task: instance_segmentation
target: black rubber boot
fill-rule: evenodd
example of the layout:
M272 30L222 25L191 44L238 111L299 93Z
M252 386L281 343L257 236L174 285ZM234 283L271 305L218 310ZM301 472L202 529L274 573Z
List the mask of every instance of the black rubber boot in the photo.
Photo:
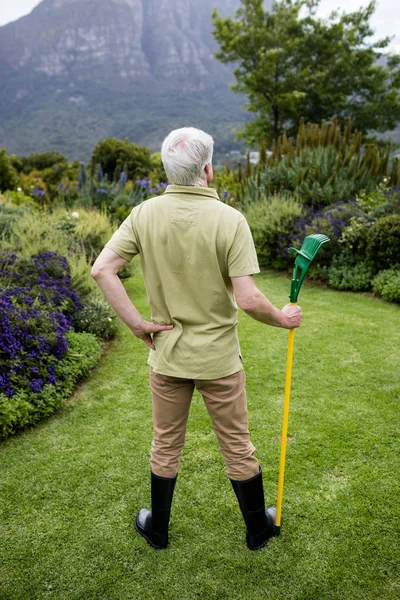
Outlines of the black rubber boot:
M167 547L168 543L168 528L172 501L175 484L177 477L173 478L164 478L151 473L151 496L152 510L144 509L140 509L135 520L135 528L147 541L150 545L156 549L163 549Z
M261 467L259 473L250 479L241 481L235 480L231 480L232 485L238 500L239 504L246 526L246 542L249 549L254 550L261 549L267 542L270 537L274 536L275 532L275 523L276 511L275 507L265 508L264 496Z

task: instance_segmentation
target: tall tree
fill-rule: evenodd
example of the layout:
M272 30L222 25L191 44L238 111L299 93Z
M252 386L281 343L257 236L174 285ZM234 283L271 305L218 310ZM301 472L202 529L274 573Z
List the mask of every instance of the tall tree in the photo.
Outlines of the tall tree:
M390 37L372 43L370 38L374 33L370 25L370 19L375 9L375 1L371 1L366 7L347 14L334 11L325 21L314 16L320 0L281 0L274 2L271 13L265 10L263 0L241 0L242 4L234 17L221 17L215 9L213 14L214 36L221 48L215 55L223 63L235 63L236 84L232 85L233 91L247 94L248 102L246 108L258 116L245 126L240 135L252 143L265 139L277 139L284 129L295 134L301 115L310 122L318 122L336 115L341 119L350 116L355 127L365 133L369 131L387 131L395 128L400 119L400 55L388 55L385 49L390 45Z

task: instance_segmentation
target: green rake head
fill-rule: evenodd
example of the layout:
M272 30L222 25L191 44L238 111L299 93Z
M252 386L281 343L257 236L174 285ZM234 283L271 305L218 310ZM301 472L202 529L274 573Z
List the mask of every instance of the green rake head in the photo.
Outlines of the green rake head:
M328 237L322 234L313 234L305 238L300 250L293 248L289 248L288 251L293 251L297 253L293 271L293 278L291 283L290 298L290 302L296 303L301 286L307 271L311 263L324 243L331 241Z

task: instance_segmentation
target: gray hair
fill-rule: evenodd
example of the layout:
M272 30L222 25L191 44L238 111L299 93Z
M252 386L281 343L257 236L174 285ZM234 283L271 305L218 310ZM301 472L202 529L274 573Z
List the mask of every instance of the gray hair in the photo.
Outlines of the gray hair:
M166 138L162 145L161 152L162 160L169 182L176 185L201 187L206 181L206 175L204 169L207 164L211 164L212 160L214 141L212 137L203 131L192 127L186 127L172 131Z

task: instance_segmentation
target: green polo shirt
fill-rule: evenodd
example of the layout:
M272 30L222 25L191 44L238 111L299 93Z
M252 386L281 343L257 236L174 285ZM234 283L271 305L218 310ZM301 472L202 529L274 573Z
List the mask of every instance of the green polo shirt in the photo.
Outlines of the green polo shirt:
M136 254L140 255L149 304L153 322L161 324L173 324L175 329L154 334L155 351L150 351L149 363L157 373L191 379L215 379L228 376L242 369L237 331L237 307L234 297L230 277L251 275L260 271L251 233L246 220L240 212L220 201L217 192L210 188L169 185L163 195L148 200L135 207L105 246L129 262Z

